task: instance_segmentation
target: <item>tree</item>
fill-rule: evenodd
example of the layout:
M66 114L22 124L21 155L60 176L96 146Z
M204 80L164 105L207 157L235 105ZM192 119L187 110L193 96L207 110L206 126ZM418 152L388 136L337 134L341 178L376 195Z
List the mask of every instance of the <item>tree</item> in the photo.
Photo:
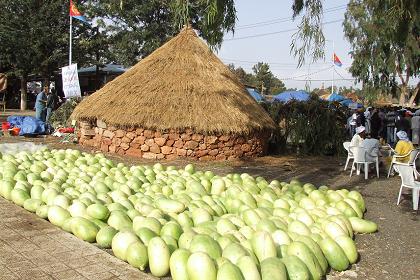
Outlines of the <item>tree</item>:
M419 38L420 24L419 11L415 1L405 0L398 1L392 0L377 1L373 0L351 0L345 15L344 27L345 35L351 44L353 61L350 71L354 77L364 84L364 89L369 92L385 90L397 86L400 91L400 104L404 106L409 98L410 107L419 90L420 82L414 91L409 92L408 88L410 79L419 75L420 63L420 51Z
M270 94L277 94L281 92L286 91L286 87L284 83L279 79L277 77L273 76L271 89L270 90Z
M11 70L7 74L15 75L21 80L21 110L26 109L26 82L29 74L42 75L47 81L54 70L61 66L60 62L65 58L66 41L65 38L67 33L68 19L66 24L66 18L68 18L68 8L64 7L61 1L56 0L42 1L35 1L13 0L13 1L0 1L0 36L0 62Z
M313 61L315 61L324 58L325 37L324 37L322 25L323 15L323 0L294 0L294 3L292 7L294 20L298 15L303 14L301 21L298 27L300 29L292 36L291 49L291 53L296 57L298 57L298 66L302 66L305 61L306 56L310 55Z
M224 33L233 30L236 19L236 12L233 0L227 1L191 1L181 0L171 1L149 0L144 1L130 0L117 1L113 0L87 1L87 11L92 17L101 19L101 29L108 34L111 51L109 55L110 60L119 62L127 66L132 65L155 50L176 34L185 25L190 25L197 30L210 46L217 47L221 45Z
M205 20L203 21L208 28L201 28L204 32L203 37L213 46L220 47L223 37L223 32L230 31L234 32L236 20L236 12L234 0L198 0L194 1L186 0L174 0L175 21L181 26L186 24L193 19L197 19L197 14L193 8L204 4L206 7L204 15ZM304 15L299 26L299 30L294 36L291 45L291 52L298 57L300 67L304 62L307 55L309 53L314 61L324 57L324 46L325 40L322 27L323 5L323 0L293 0L292 8L293 18L303 13Z
M256 87L264 89L264 93L271 94L275 94L279 92L284 91L286 88L283 82L276 77L274 75L271 71L269 66L267 63L259 62L257 64L252 67L254 73L255 79Z
M234 64L227 65L229 69L233 72L244 85L254 87L266 94L275 94L286 90L284 83L279 79L273 75L267 63L259 62L252 67L254 73L248 73L241 67L235 68Z
M30 31L32 29L28 20L31 9L30 5L23 0L13 3L6 1L0 2L0 18L3 18L0 22L0 50L0 62L6 69L10 69L7 74L13 74L19 77L22 85L21 96L21 109L26 109L26 82L28 74L35 68L33 57L36 55L31 45L33 35Z
M269 68L269 66L267 63L259 62L257 64L252 67L254 74L256 82L256 86L260 89L262 93L270 92L270 91L272 84L273 75Z
M8 74L13 75L19 78L21 85L21 110L26 109L26 101L27 97L26 86L29 74L41 77L47 84L54 71L67 64L68 50L68 32L69 24L68 5L59 0L48 0L44 1L30 0L13 0L9 1L0 1L0 44L0 63L9 69ZM88 27L75 21L74 26L74 52L76 60L88 63L94 58L89 56L91 45L90 43L91 35L88 31Z
M229 64L228 67L238 78L241 82L243 84L246 86L250 86L255 87L256 82L255 78L252 74L248 73L241 67L235 68L235 65L233 64Z

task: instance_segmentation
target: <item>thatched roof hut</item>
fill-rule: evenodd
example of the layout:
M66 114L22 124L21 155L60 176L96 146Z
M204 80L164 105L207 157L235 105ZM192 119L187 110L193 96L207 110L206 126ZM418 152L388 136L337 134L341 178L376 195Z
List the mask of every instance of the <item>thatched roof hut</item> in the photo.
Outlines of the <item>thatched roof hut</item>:
M147 129L160 131L170 129L180 130L191 129L197 133L207 134L215 133L245 135L258 131L272 130L275 126L274 122L264 110L247 92L245 88L235 76L196 34L192 28L186 27L179 34L124 73L84 100L79 104L72 115L73 119L92 121L99 120L116 127L140 127Z

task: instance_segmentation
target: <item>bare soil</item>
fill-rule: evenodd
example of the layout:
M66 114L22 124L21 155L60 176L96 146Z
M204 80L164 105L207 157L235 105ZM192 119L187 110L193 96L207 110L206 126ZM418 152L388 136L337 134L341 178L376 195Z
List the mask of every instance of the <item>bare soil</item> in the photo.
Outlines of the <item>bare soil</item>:
M268 180L277 179L283 181L288 181L293 178L297 178L303 182L309 182L318 186L326 185L334 189L343 188L360 191L365 199L367 210L364 217L375 222L379 225L379 230L376 234L356 235L356 241L358 250L360 254L360 260L348 270L340 273L332 271L327 275L327 279L396 279L411 280L420 279L420 217L418 211L413 211L411 195L404 196L402 202L397 207L396 202L401 181L398 176L386 178L386 169L382 166L380 178L372 177L365 181L363 175L349 177L350 170L343 171L343 164L346 159L334 157L320 157L269 156L260 158L238 161L206 162L193 161L199 170L211 170L220 175L231 173L241 173L246 172L254 176L263 176ZM96 152L92 149L87 149L74 144L68 144L59 143L58 139L52 137L28 139L20 137L0 138L0 143L26 141L46 144L53 148L75 148L85 151ZM114 160L128 164L154 164L154 161L134 158L126 156L122 157L112 154L107 154ZM187 160L178 160L174 161L160 161L164 164L182 166L192 162Z

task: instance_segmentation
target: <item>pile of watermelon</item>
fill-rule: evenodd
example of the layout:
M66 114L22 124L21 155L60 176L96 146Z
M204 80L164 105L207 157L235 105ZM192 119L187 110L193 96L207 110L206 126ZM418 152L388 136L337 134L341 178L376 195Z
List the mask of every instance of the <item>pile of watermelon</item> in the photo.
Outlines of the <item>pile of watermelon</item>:
M321 279L330 269L343 271L358 260L358 252L353 238L355 233L374 233L378 228L374 222L363 219L366 208L362 195L358 191L332 190L325 186L316 187L309 183L303 184L298 179L287 183L274 180L270 182L261 177L254 177L246 173L219 176L210 171L197 171L191 163L181 169L156 163L152 166L127 166L121 163L117 164L100 153L94 155L76 150L51 150L44 148L39 151L2 155L0 161L0 195L55 225L85 241L95 243L104 248L111 248L115 256L142 270L149 268L153 275L159 277L171 275L173 279L250 279Z

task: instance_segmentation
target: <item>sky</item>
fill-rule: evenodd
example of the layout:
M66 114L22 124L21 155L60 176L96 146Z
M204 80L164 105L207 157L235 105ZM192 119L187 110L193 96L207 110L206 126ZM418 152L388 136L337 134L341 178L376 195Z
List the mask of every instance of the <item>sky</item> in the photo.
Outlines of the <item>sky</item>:
M294 22L292 18L292 0L265 0L261 1L249 0L235 1L238 17L234 35L230 33L225 35L223 44L217 55L227 64L232 62L236 67L240 66L248 72L252 72L252 66L258 62L265 62L269 64L272 72L285 83L286 87L304 89L309 75L309 79L316 80L310 82L310 88L321 88L322 84L326 87L331 86L333 76L332 63L333 45L336 54L342 62L342 66L334 69L339 73L334 73L334 86L354 86L354 80L342 80L344 79L353 79L347 69L351 66L352 60L349 54L351 49L349 43L344 37L342 23L348 0L324 1L324 22L334 22L324 25L324 35L327 41L325 47L325 59L309 65L305 65L297 69L297 58L290 54L290 45L292 41L292 36L300 21L298 17ZM241 39L243 37L279 32L275 34Z

